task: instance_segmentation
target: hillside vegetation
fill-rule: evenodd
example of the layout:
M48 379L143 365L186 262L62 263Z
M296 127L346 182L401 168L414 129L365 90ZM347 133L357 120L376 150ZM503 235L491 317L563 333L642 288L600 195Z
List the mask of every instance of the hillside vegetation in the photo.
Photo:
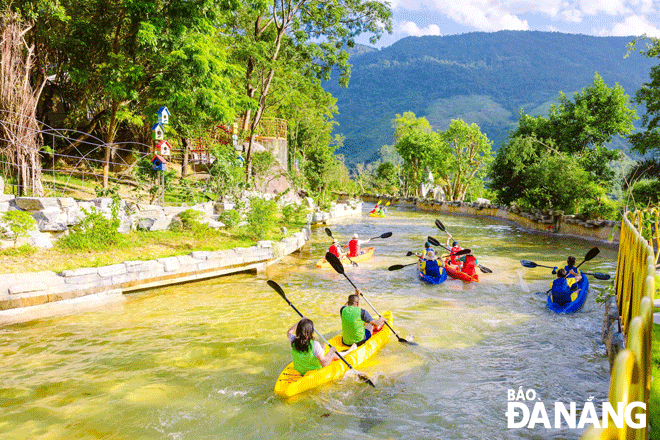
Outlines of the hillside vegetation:
M626 58L628 44L633 37L602 37L544 32L502 31L494 33L474 33L445 36L407 37L382 50L370 50L360 47L353 51L350 61L353 66L349 88L340 88L336 81L324 82L324 88L336 97L339 110L335 132L346 137L343 147L336 152L344 154L348 163L368 162L379 159L381 145L393 144L392 121L396 115L409 111L428 119L435 129L447 130L451 119L460 118L469 123L476 123L498 149L510 130L514 129L521 109L531 115L547 114L550 105L557 102L558 93L562 91L569 96L591 83L596 71L610 87L617 83L631 96L647 81L653 61L635 52Z

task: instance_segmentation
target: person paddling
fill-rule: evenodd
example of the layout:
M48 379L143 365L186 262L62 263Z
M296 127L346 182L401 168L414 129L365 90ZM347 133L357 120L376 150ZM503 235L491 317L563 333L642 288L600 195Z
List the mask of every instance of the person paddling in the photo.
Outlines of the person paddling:
M564 269L566 270L567 274L570 274L572 270L575 273L577 273L577 270L575 266L576 260L577 259L573 256L569 256L567 259L567 264Z
M561 306L577 299L578 294L577 290L578 284L582 277L581 275L572 270L568 272L563 268L557 271L557 278L550 283L551 288L550 297L551 301Z
M459 265L460 263L456 258L456 253L462 249L457 241L453 241L452 243L452 247L450 250L450 264L455 265ZM451 240L450 236L447 239L447 247L448 247Z
M309 319L304 317L287 331L287 334L292 350L293 365L295 370L304 375L309 371L320 369L328 365L334 360L340 359L337 355L334 347L330 348L327 354L324 354L324 350L321 344L313 339L314 329L314 323Z
M374 320L368 311L359 307L360 295L359 289L356 289L355 294L349 295L346 304L340 308L340 313L342 328L342 343L347 346L354 344L358 346L362 345L372 336L372 332L379 331L385 324L385 318L381 317L376 320Z
M340 249L338 245L338 241L335 237L332 240L332 245L329 247L328 252L329 252L340 258L344 257L346 255Z
M440 276L440 270L434 250L431 249L423 258L425 262L424 272L427 276L435 278Z
M377 203L374 208L370 211L370 214L377 213L379 206Z
M457 261L462 262L461 271L462 272L472 277L476 276L476 267L478 263L477 259L474 256L471 251L469 253L462 256Z
M358 234L354 233L351 240L349 242L345 247L349 247L348 257L355 257L365 252L361 250L361 245L368 243L371 239L363 240L358 240Z

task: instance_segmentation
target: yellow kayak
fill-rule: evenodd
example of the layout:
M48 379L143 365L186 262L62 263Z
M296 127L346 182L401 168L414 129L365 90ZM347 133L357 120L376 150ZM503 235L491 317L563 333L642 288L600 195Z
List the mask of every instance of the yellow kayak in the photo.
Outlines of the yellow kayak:
M292 362L282 371L276 382L274 390L277 395L283 397L290 397L313 388L340 378L350 369L342 360L338 359L332 362L327 366L317 370L309 371L302 377L293 367ZM390 338L391 330L385 325L364 344L343 357L352 367L356 369L381 349ZM347 351L350 347L343 345L341 333L329 340L329 343L339 351ZM388 311L383 314L389 324L392 325L392 313ZM325 350L327 354L328 349L326 345Z
M361 262L370 259L373 255L375 247L369 247L363 250L365 252L355 257L350 257L350 262L346 257L342 257L340 260L344 266L351 264L351 261L356 262ZM328 261L324 258L320 258L316 263L316 268L328 268L332 267Z
M369 216L372 217L385 217L385 214L379 215L381 214L374 213L370 213Z

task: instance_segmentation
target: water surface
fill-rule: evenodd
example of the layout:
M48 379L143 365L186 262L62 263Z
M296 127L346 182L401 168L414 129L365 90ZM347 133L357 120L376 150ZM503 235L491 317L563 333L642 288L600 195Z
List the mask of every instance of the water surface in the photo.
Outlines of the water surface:
M375 390L351 376L286 401L272 393L277 374L291 360L285 332L298 318L294 311L264 282L270 277L284 288L289 299L329 338L340 330L338 311L352 289L347 279L330 269L315 269L314 263L331 243L321 227L313 229L312 243L302 254L288 257L259 276L243 274L127 295L122 302L96 310L0 328L0 439L186 439L287 438L532 439L580 438L580 429L506 429L507 389L533 389L550 410L555 401L584 403L590 396L599 403L607 399L609 368L600 336L603 307L596 302L597 293L606 292L611 283L595 280L583 311L567 316L550 313L538 291L549 289L550 269L524 269L519 263L520 258L560 267L568 254L581 260L593 243L531 233L500 221L390 209L388 217L351 219L331 226L335 236L346 241L355 232L365 239L392 230L392 238L373 240L375 257L356 268L346 266L346 273L379 311L393 310L395 331L420 345L412 348L392 339L370 364L359 367L375 380ZM429 234L444 242L447 237L432 224L438 217L463 247L470 247L492 274L480 274L481 283L467 284L452 279L439 286L422 285L416 276L414 266L393 272L385 270L389 265L413 263L406 251L419 251ZM600 254L581 269L614 274L616 251L602 246Z

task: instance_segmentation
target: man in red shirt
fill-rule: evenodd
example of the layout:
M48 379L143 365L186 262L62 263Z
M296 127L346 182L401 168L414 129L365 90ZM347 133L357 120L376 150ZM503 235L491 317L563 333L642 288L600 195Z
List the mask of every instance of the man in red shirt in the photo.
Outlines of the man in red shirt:
M348 257L355 257L359 255L364 252L360 248L362 244L368 243L371 239L363 240L358 240L358 235L356 232L353 236L352 240L350 240L347 246L349 248Z
M457 241L453 241L451 251L450 249L451 264L454 265L459 265L461 261L457 261L456 257L456 253L462 249L459 245ZM447 242L447 246L449 246L449 242L450 240L448 237Z
M329 252L333 254L339 258L343 257L345 255L340 249L338 245L338 241L335 237L334 239L333 237L332 244L328 250L328 252Z

